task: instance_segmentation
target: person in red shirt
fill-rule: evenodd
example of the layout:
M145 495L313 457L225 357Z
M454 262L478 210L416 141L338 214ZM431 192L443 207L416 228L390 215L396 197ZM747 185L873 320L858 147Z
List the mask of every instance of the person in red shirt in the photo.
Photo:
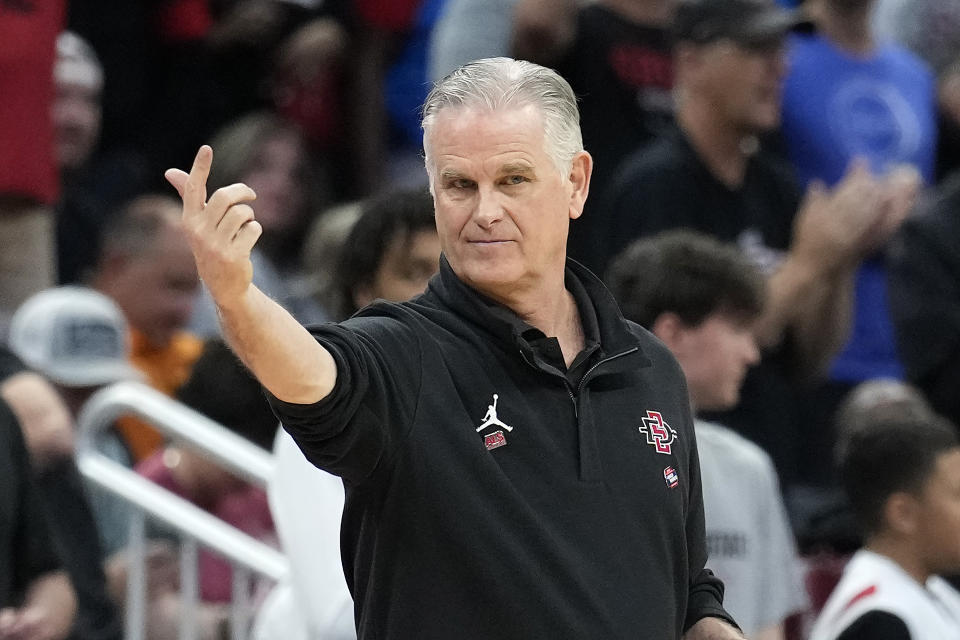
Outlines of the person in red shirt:
M55 279L55 262L52 206L58 195L58 182L53 140L53 126L50 114L54 94L53 73L56 39L64 24L66 3L62 0L37 0L33 2L0 3L0 97L0 180L0 284L0 335L4 334L13 311L29 296L52 285Z

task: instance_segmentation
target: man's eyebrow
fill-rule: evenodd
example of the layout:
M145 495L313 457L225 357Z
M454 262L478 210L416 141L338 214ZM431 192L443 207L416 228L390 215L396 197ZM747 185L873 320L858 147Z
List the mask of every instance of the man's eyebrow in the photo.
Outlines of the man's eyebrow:
M501 166L499 173L502 175L531 175L535 173L533 167L527 163L523 162L510 162Z
M465 174L455 169L450 169L449 168L441 170L439 176L441 180L452 180L466 178Z

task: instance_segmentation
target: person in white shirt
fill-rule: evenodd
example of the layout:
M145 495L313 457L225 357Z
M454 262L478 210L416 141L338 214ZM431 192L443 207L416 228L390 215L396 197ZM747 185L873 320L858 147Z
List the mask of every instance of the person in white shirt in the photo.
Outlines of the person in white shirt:
M864 546L853 556L812 629L810 640L947 640L960 638L960 594L939 576L960 573L960 442L955 425L933 412L920 401L899 400L890 394L902 383L873 383L869 389L858 388L839 416L837 457L845 490L864 537ZM865 395L876 396L881 391L887 398L865 403Z
M626 317L651 330L673 353L685 374L694 411L726 410L738 404L743 377L760 356L753 328L764 307L765 286L763 273L736 247L690 231L671 231L635 242L614 259L605 279ZM725 583L724 603L750 639L761 640L783 639L785 618L806 607L807 601L796 553L796 546L782 500L775 468L769 456L758 446L724 426L697 419L695 427L700 460L710 567Z

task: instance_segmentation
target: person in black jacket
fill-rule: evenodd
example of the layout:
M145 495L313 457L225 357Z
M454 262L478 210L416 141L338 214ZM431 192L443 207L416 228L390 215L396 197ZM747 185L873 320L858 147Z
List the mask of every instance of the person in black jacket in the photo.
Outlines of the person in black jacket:
M0 639L26 638L40 640L59 640L67 636L73 624L76 611L76 594L54 550L38 492L35 485L32 468L19 423L6 402L0 399Z
M342 552L360 638L590 638L725 639L742 637L722 605L722 583L707 570L702 497L689 399L678 364L661 344L621 315L611 295L593 274L564 256L569 221L579 216L588 192L593 160L582 146L575 95L559 74L531 63L499 58L471 62L439 82L424 106L425 156L442 250L439 272L423 295L401 304L377 303L340 324L305 328L252 285L249 252L259 236L253 191L242 183L217 190L207 201L205 185L213 150L202 146L189 173L171 169L166 176L183 195L183 218L201 275L216 300L229 343L268 390L276 413L312 463L343 478L346 494L342 525Z
M934 197L904 223L887 252L890 308L896 332L898 352L905 366L906 378L921 389L935 409L956 424L960 424L960 395L957 391L960 380L960 173L955 173L940 186Z

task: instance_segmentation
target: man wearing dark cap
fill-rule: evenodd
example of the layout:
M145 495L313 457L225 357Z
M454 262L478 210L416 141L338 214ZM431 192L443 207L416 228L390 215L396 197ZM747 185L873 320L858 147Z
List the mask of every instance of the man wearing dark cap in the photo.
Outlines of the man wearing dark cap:
M797 470L796 452L801 426L796 418L795 381L816 379L846 336L854 265L869 243L876 222L886 209L882 185L857 167L831 193L814 186L803 199L788 166L760 149L759 137L780 125L781 84L785 73L784 41L788 31L803 24L803 16L766 0L687 0L678 5L674 23L675 50L676 127L626 160L605 197L612 219L603 253L612 257L631 239L682 226L738 244L770 276L767 306L757 328L758 342L765 352L764 362L747 378L740 407L720 419L764 447L774 459L785 483L789 484Z

